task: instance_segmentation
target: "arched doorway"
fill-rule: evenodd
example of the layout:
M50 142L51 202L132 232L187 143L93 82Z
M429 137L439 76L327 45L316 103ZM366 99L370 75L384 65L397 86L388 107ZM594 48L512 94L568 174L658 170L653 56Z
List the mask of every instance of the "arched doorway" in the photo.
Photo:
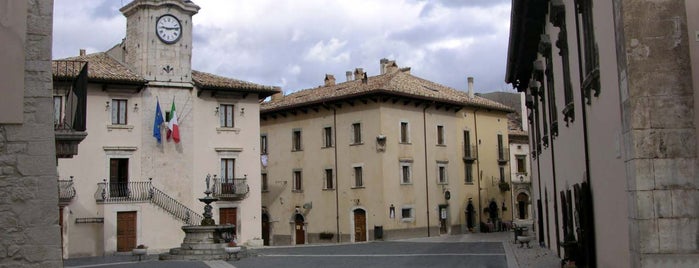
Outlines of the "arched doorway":
M475 209L471 199L470 197L466 208L466 219L467 227L470 232L471 232L475 231L473 230L475 225Z
M269 246L270 244L270 225L269 218L268 214L264 213L261 216L262 237L264 246Z
M297 245L301 244L305 244L305 232L304 219L303 215L299 214L296 214L295 217L294 221L295 237L295 244Z
M365 210L361 209L355 209L354 212L354 236L355 242L361 242L366 241L366 214Z
M528 217L528 210L529 196L525 193L520 193L517 195L518 217L520 219L527 219Z

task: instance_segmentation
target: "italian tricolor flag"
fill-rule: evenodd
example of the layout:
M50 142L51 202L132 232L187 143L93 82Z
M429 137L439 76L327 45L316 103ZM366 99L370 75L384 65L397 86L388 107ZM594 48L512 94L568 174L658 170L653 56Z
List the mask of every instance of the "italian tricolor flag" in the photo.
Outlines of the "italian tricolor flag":
M178 121L174 99L171 107L170 118L168 125L167 139L170 140L171 136L175 143L179 143L180 139L178 123Z

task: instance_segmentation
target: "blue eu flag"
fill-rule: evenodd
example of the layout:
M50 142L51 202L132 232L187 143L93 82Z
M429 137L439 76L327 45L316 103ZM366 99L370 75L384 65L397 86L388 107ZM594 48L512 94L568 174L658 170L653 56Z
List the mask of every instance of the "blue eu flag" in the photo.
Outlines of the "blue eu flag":
M162 125L164 121L160 107L159 102L159 100L156 100L156 107L154 123L153 128L153 137L155 137L156 138L158 143L161 143L161 125Z

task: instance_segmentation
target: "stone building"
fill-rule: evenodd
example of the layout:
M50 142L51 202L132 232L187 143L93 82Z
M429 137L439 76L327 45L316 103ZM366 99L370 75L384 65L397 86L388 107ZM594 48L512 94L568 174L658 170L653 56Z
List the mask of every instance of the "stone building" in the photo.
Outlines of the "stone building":
M533 160L532 167L537 216L535 226L539 233L538 241L566 260L583 267L699 267L699 198L697 170L697 130L699 118L695 108L699 101L696 86L699 81L699 60L696 34L699 30L699 2L687 0L649 1L628 1L521 0L513 1L506 81L520 92L525 92Z
M85 65L87 69L86 139L81 143L79 153L70 159L59 159L58 164L59 177L74 188L75 196L62 201L61 217L64 257L95 256L130 250L140 243L148 246L151 253L160 252L179 246L184 236L180 226L200 224L204 204L198 201L206 190L205 176L212 175L210 188L220 201L213 203L216 223L231 223L236 225L236 235L239 243L251 246L261 245L260 215L259 106L259 101L281 90L275 87L264 86L191 69L193 18L200 8L190 1L172 0L136 0L119 9L127 19L125 40L106 51L90 54L81 51L78 56L54 61L54 112L57 125L66 121L66 111L73 105L65 93ZM168 138L168 121L172 123L172 138ZM164 119L157 122L157 108ZM178 136L175 132L174 118L176 118Z
M0 262L5 267L62 267L57 207L58 200L57 185L55 137L51 116L51 53L53 6L53 0L24 1L2 0L0 4L0 41L2 48L0 55L3 59L3 63L0 67L0 90L2 94L0 101Z
M488 218L495 218L494 223L511 221L510 211L511 197L507 189L501 190L502 185L509 187L507 114L513 110L503 105L474 95L471 82L469 94L411 75L410 68L399 68L394 61L384 59L380 61L381 75L369 77L361 68L346 73L347 81L338 83L333 75L325 75L324 85L283 96L277 95L261 106L262 200L262 233L265 244L280 245L332 242L352 242L463 233L479 230L481 220L486 228L495 229L497 224L488 224Z

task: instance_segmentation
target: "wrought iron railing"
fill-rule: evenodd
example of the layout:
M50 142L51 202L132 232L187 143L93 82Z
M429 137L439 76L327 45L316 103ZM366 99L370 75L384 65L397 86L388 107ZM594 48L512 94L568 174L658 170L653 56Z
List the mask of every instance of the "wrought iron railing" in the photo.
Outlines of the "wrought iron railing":
M76 191L74 187L73 178L71 175L69 180L58 180L59 205L60 204L66 204L70 203L75 196L76 195Z
M501 147L497 148L497 152L498 162L501 164L503 164L509 161L509 156L510 158L509 152L509 148L502 146L504 147Z
M466 160L474 160L478 158L477 153L477 146L475 145L465 145L463 146L464 150L464 154L463 158Z
M247 175L243 178L218 178L214 175L213 182L214 180L213 189L213 196L223 199L233 199L238 200L242 199L246 196L249 191L249 187L247 183Z
M203 217L178 201L152 185L152 178L148 181L128 182L121 182L113 183L104 181L98 184L98 188L95 194L95 198L98 203L120 203L143 202L149 202L161 208L176 218L190 225L199 225Z

